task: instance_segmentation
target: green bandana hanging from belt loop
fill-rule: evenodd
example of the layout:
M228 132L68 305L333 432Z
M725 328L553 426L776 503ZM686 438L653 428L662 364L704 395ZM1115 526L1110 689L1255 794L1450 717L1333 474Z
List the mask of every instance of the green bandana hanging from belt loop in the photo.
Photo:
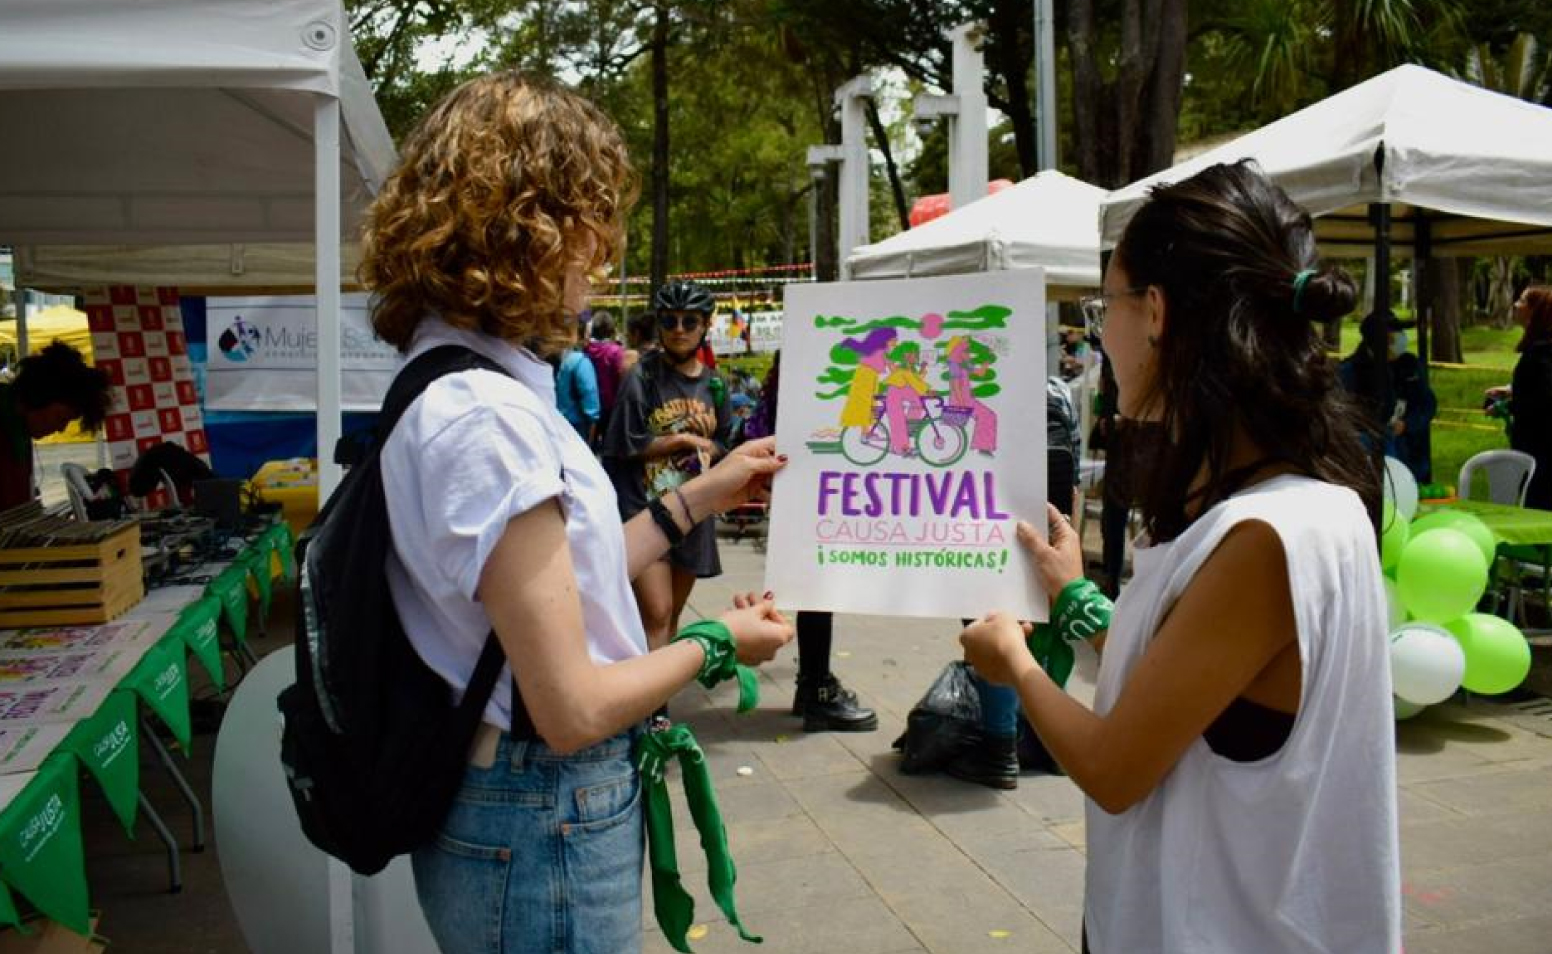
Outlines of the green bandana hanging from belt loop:
M764 939L746 932L736 911L734 895L736 872L703 751L688 726L659 719L639 740L637 758L646 806L646 825L655 917L665 937L676 951L692 954L686 936L694 918L694 901L682 885L675 848L673 819L666 779L667 766L675 757L680 764L687 801L708 862L708 885L713 899L743 940L761 944Z
M705 658L695 679L704 687L710 689L729 678L736 678L739 685L738 713L742 714L753 710L758 703L758 687L757 678L753 670L738 663L736 643L728 627L718 620L702 620L683 628L673 641L692 640L701 646Z

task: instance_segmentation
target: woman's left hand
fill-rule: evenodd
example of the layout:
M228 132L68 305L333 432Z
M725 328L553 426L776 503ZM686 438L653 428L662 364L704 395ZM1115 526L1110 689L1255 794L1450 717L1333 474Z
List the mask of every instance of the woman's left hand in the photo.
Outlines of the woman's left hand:
M684 485L684 493L694 496L698 518L704 519L706 515L723 512L753 500L762 500L767 497L772 476L786 464L786 456L776 454L774 436L743 443L705 472Z
M1011 615L998 611L987 614L970 624L959 637L964 650L964 659L983 677L996 685L1011 686L1016 685L1028 668L1036 665L1027 647L1026 640L1029 630Z

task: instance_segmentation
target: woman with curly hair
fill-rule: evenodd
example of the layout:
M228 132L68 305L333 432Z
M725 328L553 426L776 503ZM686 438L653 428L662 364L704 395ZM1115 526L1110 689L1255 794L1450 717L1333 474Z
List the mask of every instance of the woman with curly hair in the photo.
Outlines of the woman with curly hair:
M1159 433L1138 465L1144 534L1135 551L1135 574L1114 609L1082 575L1082 546L1069 522L1051 510L1049 539L1024 522L1017 530L1054 605L1053 622L1061 636L1103 644L1093 709L1066 695L1037 665L1014 618L994 613L971 625L960 638L980 674L1018 689L1025 713L1051 753L1088 797L1085 948L1095 952L1396 954L1400 945L1400 894L1393 726L1385 604L1375 531L1380 494L1378 470L1359 440L1357 411L1340 389L1318 330L1351 309L1356 290L1349 276L1318 261L1310 217L1249 163L1213 166L1180 183L1157 187L1131 220L1107 266L1102 294L1085 303L1115 369L1120 413Z
M375 203L366 229L363 277L376 293L374 328L411 359L441 345L460 345L502 369L465 371L439 378L412 403L384 445L380 460L394 544L386 557L396 608L417 654L461 695L490 632L495 631L512 677L497 680L458 795L436 840L412 854L418 897L443 952L626 952L639 949L643 847L641 783L631 754L647 716L712 663L767 661L793 636L769 598L741 597L736 609L649 653L630 581L695 524L760 492L781 463L770 441L750 443L622 527L609 480L579 435L558 413L547 355L571 343L591 271L612 258L635 183L617 127L589 101L552 83L505 71L469 81L436 105L404 143L401 164Z

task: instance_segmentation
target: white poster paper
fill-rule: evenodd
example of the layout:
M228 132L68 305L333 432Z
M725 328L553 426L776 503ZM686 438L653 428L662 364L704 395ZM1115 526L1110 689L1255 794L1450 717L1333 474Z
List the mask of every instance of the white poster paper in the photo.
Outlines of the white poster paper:
M316 409L317 323L313 296L208 298L206 319L207 351L206 406L211 409L253 411L312 411ZM375 337L369 319L369 297L362 293L341 295L342 407L348 411L376 411L397 367L398 350Z
M31 725L77 722L92 715L115 686L112 680L88 680L30 686L0 686L0 726Z
M766 583L782 606L798 609L925 617L973 617L996 608L1028 620L1047 619L1046 596L1034 585L1029 559L1014 537L1018 518L1043 524L1046 502L1044 272L1029 270L941 278L788 286L778 421L778 446L791 460L774 485Z

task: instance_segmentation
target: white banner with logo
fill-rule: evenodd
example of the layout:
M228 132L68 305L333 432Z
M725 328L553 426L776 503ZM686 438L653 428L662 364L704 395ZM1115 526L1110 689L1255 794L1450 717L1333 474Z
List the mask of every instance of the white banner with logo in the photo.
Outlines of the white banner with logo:
M211 409L235 411L312 411L316 409L317 327L313 296L210 298L207 303L206 330L207 353L206 406ZM345 411L377 411L396 370L398 353L394 347L376 338L370 325L367 294L343 294L341 310L342 401Z
M714 315L707 339L717 356L773 352L781 347L783 312L770 310L747 312L736 310L720 310Z

